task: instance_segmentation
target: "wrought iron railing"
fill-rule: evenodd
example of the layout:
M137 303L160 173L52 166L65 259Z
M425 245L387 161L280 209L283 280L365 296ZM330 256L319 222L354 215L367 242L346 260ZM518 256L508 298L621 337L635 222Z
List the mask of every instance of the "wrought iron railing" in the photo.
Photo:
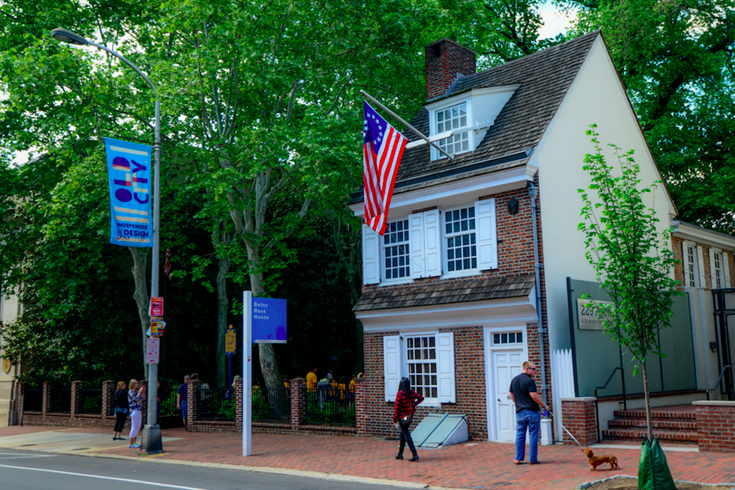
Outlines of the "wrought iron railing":
M25 388L23 392L24 397L23 400L23 410L30 412L42 412L43 398L43 389L39 388Z
M55 388L50 390L50 401L49 412L58 413L71 413L71 388Z
M252 422L273 422L290 423L291 417L291 398L290 389L284 387L275 389L261 388L254 388L252 392Z
M85 414L101 414L102 410L102 389L81 389L79 392L80 399L78 405L80 413Z
M194 396L197 397L195 420L230 420L234 421L236 417L236 408L234 400L229 399L232 397L226 396L229 391L225 388L201 388L195 389Z
M317 387L316 389L306 389L306 404L305 423L309 425L337 425L356 426L355 395L354 390L334 388L332 387Z

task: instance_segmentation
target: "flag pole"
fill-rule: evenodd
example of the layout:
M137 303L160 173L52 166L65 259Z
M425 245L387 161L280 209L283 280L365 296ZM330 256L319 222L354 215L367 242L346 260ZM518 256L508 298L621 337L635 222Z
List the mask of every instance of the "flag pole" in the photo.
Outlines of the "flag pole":
M430 141L428 137L427 137L391 110L380 102L371 96L363 90L359 92L366 98L388 113L409 129L413 131L417 135L424 140L431 146L440 152L445 155L450 159L453 159L453 156L448 154L447 152L443 150L434 143Z

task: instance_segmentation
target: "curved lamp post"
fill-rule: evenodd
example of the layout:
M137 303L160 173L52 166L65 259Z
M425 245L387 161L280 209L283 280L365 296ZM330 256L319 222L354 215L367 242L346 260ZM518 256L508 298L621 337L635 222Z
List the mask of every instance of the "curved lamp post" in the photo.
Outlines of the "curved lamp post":
M66 29L57 28L51 31L51 37L58 41L81 46L90 45L107 52L120 59L136 71L149 85L156 96L155 109L154 166L153 226L153 239L151 293L151 297L158 297L160 236L159 231L160 191L160 107L159 96L156 88L153 84L139 68L114 50L88 40ZM142 435L142 449L150 453L162 451L161 434L157 418L157 398L158 364L150 364L148 380L148 399L147 422Z

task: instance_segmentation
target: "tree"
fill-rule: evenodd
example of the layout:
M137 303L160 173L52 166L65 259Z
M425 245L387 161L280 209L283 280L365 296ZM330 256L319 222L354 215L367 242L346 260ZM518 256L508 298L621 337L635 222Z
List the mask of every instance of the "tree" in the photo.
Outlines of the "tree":
M596 130L594 124L588 132L596 152L585 156L583 169L590 174L591 182L587 190L579 190L584 203L581 214L584 219L578 226L585 236L586 258L595 269L598 280L614 304L590 303L604 321L605 331L623 346L627 347L640 366L643 378L648 439L653 441L650 408L647 362L651 355L663 356L657 342L659 329L671 326L673 297L684 294L676 290L678 284L672 277L671 270L677 262L670 248L670 229L659 233L657 229L659 221L652 208L646 208L644 196L654 193L660 181L639 189L641 182L638 178L639 168L633 157L633 150L623 153L619 147L610 144L619 165L620 175L614 176L615 169L607 163Z
M683 219L728 233L735 233L735 196L730 191L735 185L735 160L734 156L735 124L731 116L735 87L735 0L706 0L695 2L680 0L663 2L656 0L571 0L566 3L580 9L575 33L601 29L615 64L622 78L663 176Z

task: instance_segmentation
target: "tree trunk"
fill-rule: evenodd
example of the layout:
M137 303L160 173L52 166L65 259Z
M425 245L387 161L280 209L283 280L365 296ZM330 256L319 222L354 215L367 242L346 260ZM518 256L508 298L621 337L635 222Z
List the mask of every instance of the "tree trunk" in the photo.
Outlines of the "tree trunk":
M650 402L648 381L647 364L646 362L642 362L642 371L644 387L645 405L646 418L647 428L647 435L649 442L653 442L651 415Z
M217 386L226 386L228 381L227 378L225 352L225 336L227 328L227 322L229 306L226 283L227 277L232 261L228 258L220 258L218 261L218 273L216 278L217 298L217 336L216 359L216 378Z
M128 247L133 259L133 265L132 272L135 286L134 297L137 306L141 327L142 344L141 348L143 364L146 380L148 376L148 366L145 362L146 333L150 325L150 318L148 314L149 303L150 299L148 295L146 278L147 268L147 250L143 248L132 247Z

